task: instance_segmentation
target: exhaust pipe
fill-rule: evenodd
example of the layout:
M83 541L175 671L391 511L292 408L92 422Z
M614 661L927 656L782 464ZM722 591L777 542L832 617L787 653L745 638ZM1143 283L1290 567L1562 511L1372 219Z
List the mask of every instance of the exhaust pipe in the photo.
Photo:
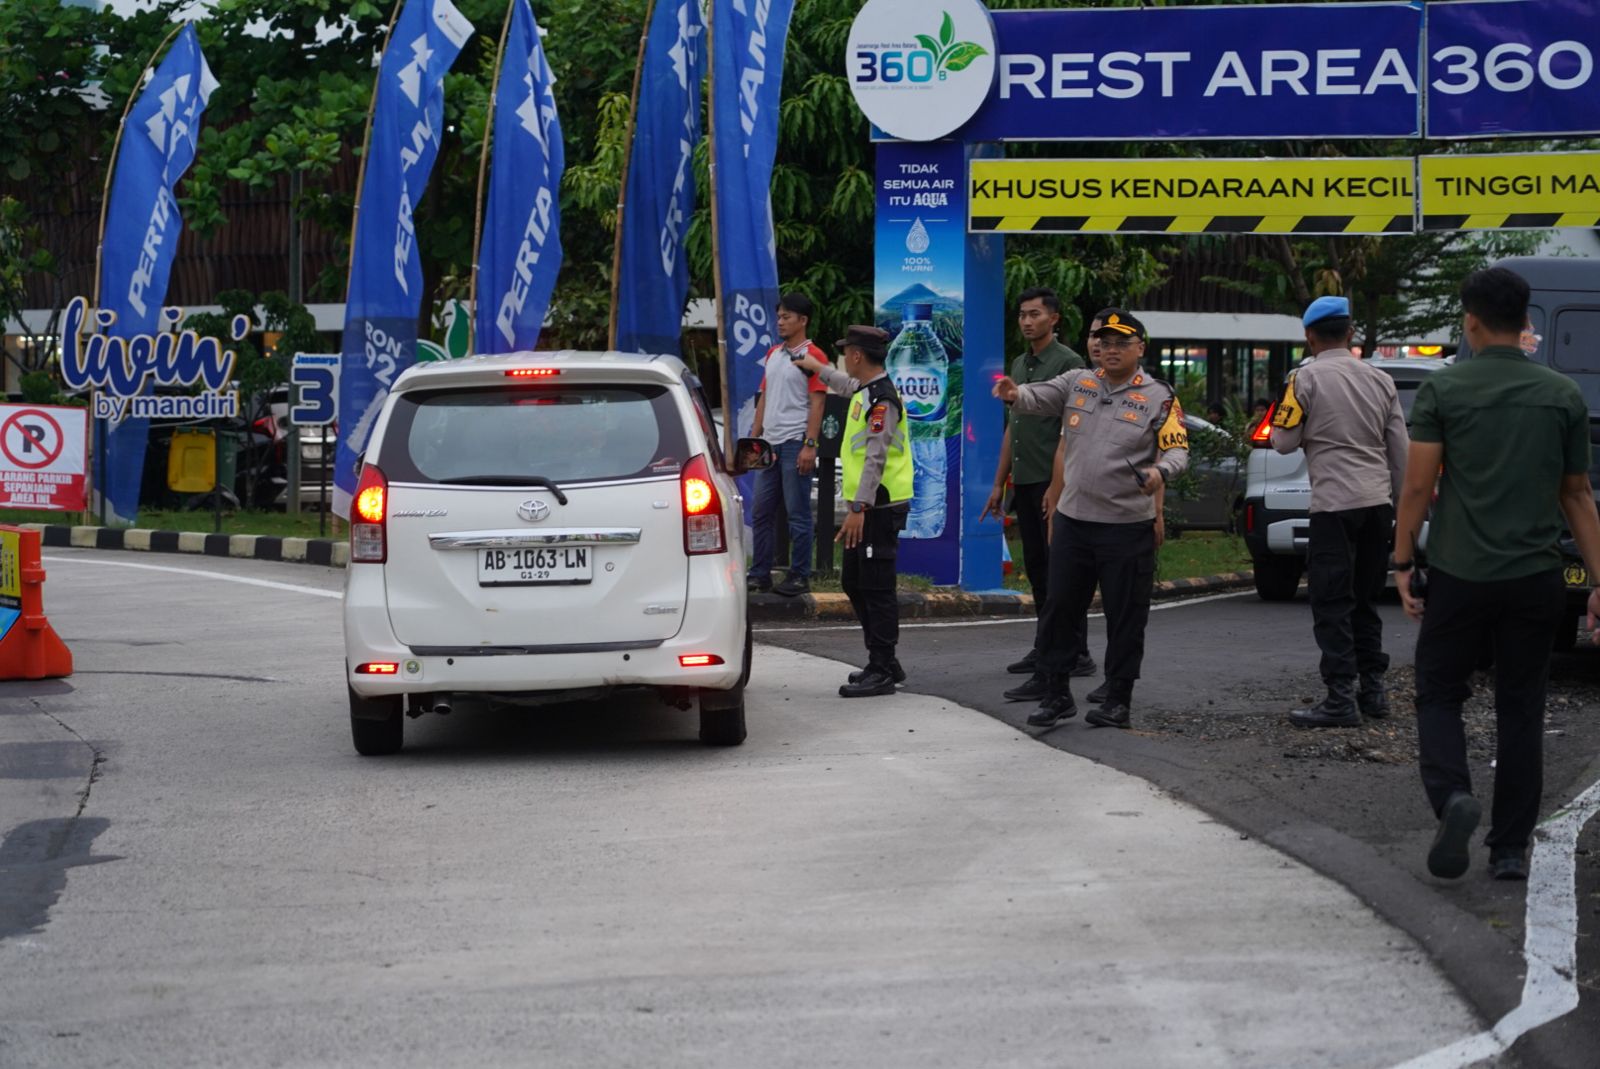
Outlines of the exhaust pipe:
M430 711L436 714L448 716L452 713L452 703L450 694L439 693L433 696Z

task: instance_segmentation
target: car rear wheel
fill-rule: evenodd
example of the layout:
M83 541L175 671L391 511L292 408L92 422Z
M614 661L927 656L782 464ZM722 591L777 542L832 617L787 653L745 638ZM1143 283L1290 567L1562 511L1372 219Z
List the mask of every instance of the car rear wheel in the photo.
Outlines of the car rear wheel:
M1261 600L1272 602L1291 601L1296 596L1303 568L1302 562L1296 557L1269 556L1254 559L1254 586Z
M350 722L354 749L363 756L383 756L400 752L403 744L403 699L399 696L365 699L349 689Z
M728 691L700 690L700 742L710 746L734 746L742 744L747 736L745 716L744 686L740 685Z

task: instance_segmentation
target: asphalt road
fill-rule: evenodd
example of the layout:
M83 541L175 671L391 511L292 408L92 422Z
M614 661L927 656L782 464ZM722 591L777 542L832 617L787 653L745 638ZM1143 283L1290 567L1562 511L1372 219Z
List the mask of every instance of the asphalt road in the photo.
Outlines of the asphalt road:
M1380 750L1342 752L1340 732L1304 732L1285 725L1284 713L1321 696L1309 609L1303 592L1296 603L1263 604L1252 592L1157 604L1149 626L1144 678L1135 691L1133 732L1090 728L1080 718L1039 734L1023 724L1035 705L1005 702L1000 692L1023 679L1004 672L1032 643L1031 621L914 622L903 630L899 658L909 674L906 692L941 695L1032 734L1045 744L1141 777L1342 883L1422 945L1488 1021L1494 1022L1523 1003L1526 974L1524 900L1528 885L1487 880L1481 845L1469 876L1457 882L1436 881L1425 871L1425 854L1436 826L1415 769L1415 741ZM1511 1051L1524 1065L1593 1069L1600 1049L1600 942L1593 925L1600 912L1600 866L1591 851L1600 835L1597 819L1579 846L1578 899L1561 921L1566 948L1578 948L1579 1009L1524 1035ZM1547 724L1545 812L1553 814L1600 780L1600 653L1591 649L1555 657L1552 710ZM852 663L864 660L858 630L848 627L762 629L757 639ZM1407 675L1418 630L1395 603L1382 607L1393 677ZM1475 757L1475 785L1486 800L1493 780L1492 747ZM1104 620L1091 619L1091 654L1103 661ZM1099 678L1072 681L1080 708ZM1394 721L1412 721L1409 703L1398 700Z
M749 743L735 751L700 748L691 717L644 699L509 715L468 708L411 724L404 755L362 760L350 750L341 681L336 572L288 565L58 550L47 554L46 608L78 660L72 680L0 686L0 1066L293 1065L1392 1066L1477 1032L1485 1024L1422 949L1340 885L1133 776L1055 748L942 697L909 695L853 704L832 696L842 665L766 645L758 651ZM945 672L950 698L977 691L984 643L1009 646L1006 628L916 631L906 661L925 686ZM839 631L785 637L785 642L839 644ZM1173 663L1205 663L1173 646Z

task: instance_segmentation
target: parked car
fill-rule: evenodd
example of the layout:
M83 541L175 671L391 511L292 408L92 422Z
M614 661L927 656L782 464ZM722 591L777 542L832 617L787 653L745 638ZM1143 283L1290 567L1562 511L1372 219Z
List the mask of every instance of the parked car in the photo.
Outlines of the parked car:
M1532 290L1529 311L1530 330L1524 338L1531 359L1569 376L1581 389L1588 406L1591 442L1597 446L1595 463L1590 472L1590 481L1600 499L1600 260L1564 257L1519 257L1503 259L1495 265L1512 269L1528 281ZM1565 533L1561 545L1567 591L1567 614L1555 637L1556 647L1571 650L1576 644L1588 597L1596 578L1590 575L1569 533ZM1456 359L1472 359L1470 347L1463 345Z
M738 491L727 470L700 383L677 358L565 352L479 357L415 366L398 378L376 421L352 508L343 615L351 727L355 749L365 755L394 753L403 745L403 713L448 712L463 694L524 706L603 697L623 689L652 688L683 708L698 700L702 742L735 746L746 736L744 694L752 657L744 577L745 546Z
M1284 601L1293 599L1304 571L1309 542L1311 485L1303 450L1281 455L1270 448L1271 408L1252 431L1252 451L1248 459L1240 525L1253 565L1255 588L1262 601ZM1371 364L1394 378L1401 406L1408 419L1419 386L1426 376L1447 365L1447 361L1435 358L1370 359Z
M1190 470L1195 474L1199 486L1193 498L1174 502L1169 499L1168 512L1181 519L1168 525L1178 530L1231 530L1236 522L1242 480L1241 465L1236 456L1202 459L1194 457L1192 449ZM1235 440L1229 432L1193 414L1185 412L1183 421L1193 446L1200 435L1217 435L1230 445Z
M336 426L330 425L326 433L327 446L325 459L322 429L317 427L301 427L299 434L300 478L299 500L302 509L322 507L325 500L323 486L327 482L327 498L331 500L331 461L336 441ZM286 384L274 388L268 395L268 406L271 416L271 428L276 440L280 442L279 451L286 455L291 426L289 418L290 404L290 389ZM272 503L282 509L288 501L287 478L283 487Z

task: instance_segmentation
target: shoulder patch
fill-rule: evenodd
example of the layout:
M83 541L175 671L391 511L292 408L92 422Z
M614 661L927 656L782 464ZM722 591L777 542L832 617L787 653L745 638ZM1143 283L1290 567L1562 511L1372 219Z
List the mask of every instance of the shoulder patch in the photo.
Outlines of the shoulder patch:
M884 429L889 405L885 402L879 402L873 406L868 415L867 421L871 433L881 433Z
M1282 393L1272 417L1272 425L1277 428L1289 430L1299 427L1304 421L1305 413L1295 394L1294 385L1297 372L1292 372L1286 379Z
M1184 413L1180 402L1174 396L1165 405L1165 417L1157 437L1158 448L1163 452L1175 449L1187 449L1189 444L1187 432L1183 422Z

